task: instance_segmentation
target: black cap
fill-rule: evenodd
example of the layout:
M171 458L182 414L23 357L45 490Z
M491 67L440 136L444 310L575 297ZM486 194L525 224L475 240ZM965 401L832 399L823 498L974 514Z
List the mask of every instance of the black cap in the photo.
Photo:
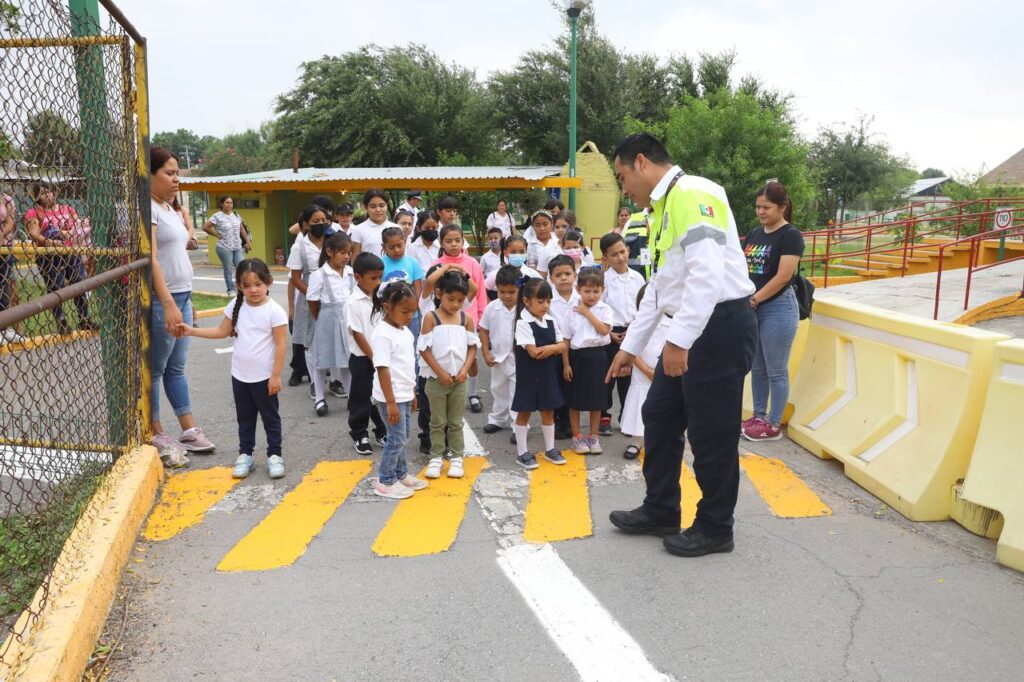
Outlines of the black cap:
M354 210L352 204L345 203L337 206L336 210L336 214L354 214Z
M415 191L409 191L407 194L407 198L420 198L421 196L421 192L419 191L413 190Z

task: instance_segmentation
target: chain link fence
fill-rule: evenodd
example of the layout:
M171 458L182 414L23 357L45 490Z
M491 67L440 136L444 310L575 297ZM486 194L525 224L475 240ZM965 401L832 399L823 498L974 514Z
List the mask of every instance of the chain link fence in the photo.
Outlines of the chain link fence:
M0 0L0 309L0 624L0 659L31 630L47 600L62 551L76 552L71 532L100 483L120 454L141 444L148 407L146 332L148 289L144 268L148 246L139 199L149 193L140 157L146 126L143 41L109 1L101 12L95 0Z

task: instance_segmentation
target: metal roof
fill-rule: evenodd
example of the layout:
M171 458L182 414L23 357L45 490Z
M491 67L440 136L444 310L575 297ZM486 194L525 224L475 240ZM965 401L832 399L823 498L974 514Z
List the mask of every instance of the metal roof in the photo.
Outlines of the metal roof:
M904 196L914 196L928 190L949 180L951 178L945 177L939 177L937 178L932 178L920 179L914 182L905 192Z
M455 166L449 167L361 168L299 168L296 172L289 168L262 172L213 177L182 176L180 183L183 189L237 188L268 189L301 189L305 188L354 190L375 187L390 189L482 189L488 186L501 187L559 187L580 186L580 179L560 177L563 168L556 166L482 166L466 167Z

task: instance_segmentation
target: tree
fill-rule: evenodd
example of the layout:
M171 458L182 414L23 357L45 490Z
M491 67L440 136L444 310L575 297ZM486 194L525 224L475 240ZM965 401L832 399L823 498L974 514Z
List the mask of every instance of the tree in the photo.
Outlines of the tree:
M206 148L202 158L201 171L204 176L212 176L231 175L269 170L275 166L281 166L285 164L274 164L269 154L268 137L270 126L265 124L260 130L250 129L240 133L230 134L209 144Z
M270 130L272 153L280 159L298 148L302 165L325 167L431 166L440 164L444 154L460 154L475 163L494 157L497 144L483 90L472 71L459 66L446 64L422 45L398 48L363 47L338 57L327 57L304 63L297 87L277 98L276 112L280 114Z
M24 151L26 160L40 166L65 169L68 174L82 173L83 155L81 131L52 109L47 109L30 115L26 123Z
M819 206L819 221L824 222L836 215L837 210L849 208L854 201L873 195L876 206L880 198L879 191L888 195L890 204L907 185L909 164L906 159L895 157L885 142L877 140L877 135L871 131L872 117L862 115L856 124L822 128L811 146L808 161L816 182L820 199Z
M921 179L929 179L933 178L950 177L942 170L938 169L929 167L921 171L918 176Z
M811 202L813 191L806 170L807 145L800 139L787 111L765 107L755 96L742 92L732 92L724 85L719 91L703 99L687 94L681 104L669 110L666 125L652 131L665 140L673 160L685 170L708 178L723 185L742 235L757 224L754 206L757 191L770 179L776 179L786 186L795 206L794 221L809 221L809 216L801 210ZM652 129L641 121L631 120L628 126L631 132Z
M157 133L152 138L153 144L169 149L179 157L182 168L188 168L198 164L204 157L207 150L218 141L216 137L207 135L201 137L189 129L179 129L172 132L168 131Z

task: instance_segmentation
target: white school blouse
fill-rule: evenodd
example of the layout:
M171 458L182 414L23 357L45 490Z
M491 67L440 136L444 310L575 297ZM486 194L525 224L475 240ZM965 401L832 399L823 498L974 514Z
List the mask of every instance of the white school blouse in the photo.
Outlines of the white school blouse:
M371 343L373 354L373 363L375 368L385 367L389 369L393 395L396 403L411 402L414 398L416 381L415 370L415 340L411 331L406 327L396 327L383 320L373 332ZM382 403L387 402L380 384L380 372L375 372L372 393L373 400Z
M513 349L514 345L513 341L515 324L515 306L508 308L499 300L494 300L487 305L479 323L479 328L487 330L490 342L490 352L497 363L502 363L508 358L514 359Z
M556 321L563 336L568 337L567 324L570 311L581 302L580 296L577 290L573 288L568 302L555 289L550 309L550 314ZM552 288L554 291L554 284Z
M328 298L324 292L325 287L330 287L335 303L342 304L347 302L355 287L353 269L345 265L344 274L339 273L326 263L321 267L310 274L306 296L307 301L320 301Z
M479 346L479 338L476 332L471 332L462 325L441 323L433 327L430 332L420 334L417 344L417 350L421 355L426 349L430 351L440 366L450 375L456 375L465 363L469 346ZM437 375L427 362L421 358L419 365L419 375L428 378L437 378Z
M570 349L576 349L598 347L602 347L610 344L610 336L606 334L602 335L597 332L590 320L580 313L570 309L567 323L568 329L566 336L570 338ZM611 307L606 303L600 301L590 308L595 316L603 323L611 325L613 314Z
M530 324L534 322L541 326L547 326L549 322L554 326L555 336L555 343L560 343L564 338L555 320L548 314L544 315L543 320L539 320L524 308L516 324L515 339L517 345L525 347L529 345L537 345L535 339L533 330Z

